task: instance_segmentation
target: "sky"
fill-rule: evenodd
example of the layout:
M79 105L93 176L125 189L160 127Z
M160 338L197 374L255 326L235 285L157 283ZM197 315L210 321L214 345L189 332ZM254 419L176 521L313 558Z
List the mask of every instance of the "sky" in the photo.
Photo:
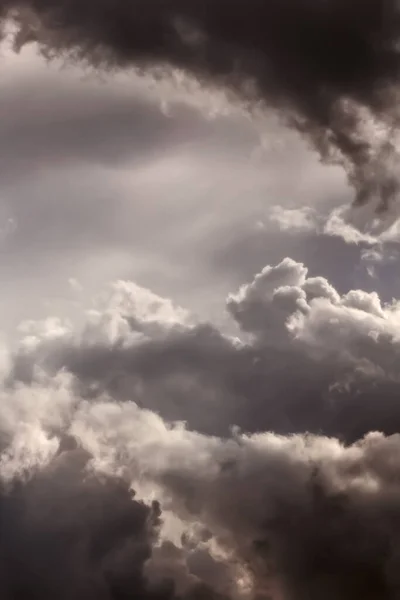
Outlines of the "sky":
M73 2L31 0L22 7L11 0L0 2L0 24L10 31L1 42L0 145L0 591L4 600L129 600L395 600L399 593L400 484L400 378L400 223L398 199L395 92L398 88L398 10L391 1L354 2L354 13L340 0L317 3L238 2L226 18L224 0L149 2L134 14L124 2L86 0L84 11ZM273 35L278 22L282 37Z
M30 45L15 55L5 45L2 64L4 89L0 102L2 136L1 253L0 274L4 283L1 324L7 331L20 321L58 311L69 316L76 302L87 301L113 279L130 279L178 302L203 316L223 319L225 296L235 287L248 280L266 264L275 263L290 255L306 263L313 273L327 276L344 292L355 285L374 289L362 251L371 245L347 243L339 236L325 235L312 223L315 216L324 219L333 209L348 204L352 196L341 168L320 164L319 158L298 136L270 117L252 121L232 110L188 106L166 90L154 90L137 76L125 74L105 77L83 68L45 62ZM397 277L386 277L380 288L388 299L398 293ZM373 268L376 277L393 266L382 260ZM281 213L287 209L314 211L309 214Z

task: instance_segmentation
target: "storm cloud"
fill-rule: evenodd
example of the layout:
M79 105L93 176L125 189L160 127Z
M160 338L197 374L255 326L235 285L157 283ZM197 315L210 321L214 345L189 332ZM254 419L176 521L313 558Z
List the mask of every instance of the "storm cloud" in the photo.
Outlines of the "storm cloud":
M44 55L111 73L122 71L158 78L182 79L192 96L222 93L226 102L250 113L275 113L316 148L324 160L343 165L355 190L356 204L374 200L363 212L342 206L326 220L314 206L299 208L288 202L295 185L284 186L282 203L271 187L267 195L276 204L270 218L283 230L303 235L316 230L309 271L298 255L281 260L281 247L270 254L260 240L260 253L271 262L252 277L251 256L241 256L247 281L226 298L224 316L200 318L173 302L161 284L155 293L128 280L115 281L104 294L90 301L78 271L69 282L75 293L71 322L58 314L56 304L45 305L48 318L23 322L0 347L0 591L5 600L60 599L223 600L395 600L399 595L399 405L400 305L382 285L381 293L343 287L338 272L341 238L375 247L386 240L381 234L385 223L394 227L384 235L396 243L397 137L398 8L393 1L345 2L185 0L150 1L0 0L4 31L13 26L15 50L33 41ZM42 168L51 172L59 159L71 165L121 163L136 131L137 163L148 154L146 122L152 123L163 148L145 172L155 194L169 183L166 173L185 174L189 185L176 204L195 186L194 171L187 169L188 146L182 145L172 158L164 153L171 123L158 118L143 95L131 132L126 124L136 83L120 99L116 87L109 100L99 101L95 87L82 102L72 101L61 85L53 101L44 94L6 94L2 109L9 114L3 128L11 142L2 166L7 182L26 164L26 177ZM91 223L98 232L101 268L107 271L105 240L111 229L107 209L102 217L92 202L79 197L86 219L67 220L69 170L62 195L37 188L40 200L29 205L32 224L39 232L32 238L21 227L18 240L34 256L34 241L57 219L56 238L70 247ZM185 204L186 221L172 215L175 258L168 263L153 236L148 243L161 269L179 270L182 247L193 234L189 221L200 217L209 253L227 290L233 278L223 273L225 244L237 243L235 257L247 251L228 220L218 248L210 242L210 225L216 213L193 209L189 202ZM204 149L208 159L229 182L220 210L221 220L244 188L238 185L242 171L232 175L254 138L232 143L240 131L223 139L219 152ZM139 247L156 221L163 230L170 205L161 210L149 202L136 230L130 229L128 211L118 221L116 236L138 236ZM191 277L166 275L196 296L210 294L203 282L196 241L184 250L194 255ZM276 177L305 172L290 153L272 162ZM375 220L374 205L390 208L376 231L356 234L365 217ZM234 163L220 162L224 146L240 147ZM128 190L139 191L142 174L133 168ZM326 254L334 266L332 282L316 273L316 264L327 275ZM237 207L235 223L248 216L248 205ZM315 181L319 193L335 194L330 185ZM234 288L241 279L240 267L235 264ZM108 149L117 121L120 133ZM42 257L52 254L44 239ZM36 200L28 176L29 200ZM22 299L28 314L32 297ZM100 167L87 178L90 186ZM23 110L32 95L32 110ZM347 210L355 217L346 226ZM206 181L206 169L197 178Z
M372 198L383 209L398 193L397 169L396 132L399 119L397 97L399 66L398 46L400 26L398 4L395 0L356 0L350 4L344 0L259 1L197 0L144 1L86 0L79 2L63 0L35 0L25 1L1 0L4 28L11 18L16 25L15 48L36 40L46 57L60 56L99 68L115 70L132 68L162 78L173 69L186 73L206 89L221 89L227 92L227 99L250 109L271 109L278 112L286 123L307 137L325 160L343 164L354 188L356 202L361 204Z
M117 281L84 315L81 328L55 318L21 324L19 345L3 351L0 414L1 458L0 462L1 576L5 597L124 598L140 592L142 598L173 599L225 598L330 599L362 597L373 600L394 599L398 593L399 486L397 477L400 427L398 362L399 344L399 303L383 303L377 294L354 290L340 295L324 277L311 277L303 264L287 258L275 266L266 266L254 279L229 296L226 305L234 326L229 334L212 323L198 323L188 311L131 282Z
M211 323L195 322L189 313L143 288L121 281L112 286L102 305L87 314L83 329L77 330L57 320L26 324L19 346L13 354L6 384L12 389L20 383L28 385L62 373L71 375L73 388L80 397L93 400L105 393L118 401L134 401L141 407L155 411L168 421L185 420L190 429L213 435L229 435L234 425L248 432L271 430L284 434L310 432L337 436L351 443L371 430L378 429L390 434L400 429L399 381L396 364L399 351L398 304L383 304L377 294L355 290L341 296L323 277L309 277L306 266L287 258L279 265L266 267L254 279L228 298L227 309L232 325L239 331L228 336Z
M91 457L89 453L79 448L73 438L63 436L49 462L27 467L21 472L6 475L4 453L0 497L0 584L3 597L9 600L28 598L47 599L55 596L66 599L81 598L123 599L134 596L156 600L224 598L192 572L191 568L201 574L202 555L207 554L210 577L216 588L223 579L225 565L221 566L204 550L194 545L186 551L158 538L163 518L157 501L147 503L137 500L128 482L117 476L98 474L86 468Z

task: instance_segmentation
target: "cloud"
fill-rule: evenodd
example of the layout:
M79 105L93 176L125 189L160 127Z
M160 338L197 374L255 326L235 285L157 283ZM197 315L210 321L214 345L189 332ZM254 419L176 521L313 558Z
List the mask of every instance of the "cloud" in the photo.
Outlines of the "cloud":
M163 77L171 68L189 74L199 82L201 88L223 88L229 98L239 97L243 103L262 110L267 107L277 110L287 123L310 139L325 160L343 163L355 190L357 204L372 199L385 208L396 195L398 187L395 131L398 120L396 89L398 82L398 9L396 0L348 3L343 1L311 2L237 2L234 6L224 0L149 2L138 0L128 5L122 2L86 0L83 5L59 0L28 0L22 4L11 0L2 0L3 26L11 18L17 26L14 45L18 48L31 41L37 42L45 56L65 56L72 60L112 70L134 68Z
M124 279L86 305L87 281L79 272L67 282L74 293L77 321L59 318L55 305L47 319L22 323L13 347L2 346L0 372L0 588L5 600L20 598L184 600L336 600L340 599L392 600L398 593L399 453L399 303L359 289L346 291L316 273L317 256L309 266L289 258L269 265L227 298L224 330L214 320L200 320L169 299ZM289 12L287 2L231 4L216 0L203 12L199 2L140 3L140 12L129 11L136 2L64 3L28 0L16 19L25 14L19 42L33 29L42 51L114 70L138 66L153 74L156 66L185 70L198 78L191 92L203 101L213 86L225 89L229 102L237 95L256 112L271 108L315 144L328 160L343 161L359 201L376 194L384 203L395 190L395 150L391 127L398 118L388 89L396 78L397 54L385 42L397 36L391 1L386 4L388 21L378 23L378 4L298 3ZM131 131L126 127L134 85L119 100L113 95L96 105L97 87L82 100L62 87L43 112L43 96L33 96L28 110L12 112L13 94L6 91L0 109L10 109L4 128L19 126L20 138L12 140L2 170L13 181L13 155L41 160L32 141L48 130L56 160L110 165L107 174L119 180L124 170L114 166L129 154ZM128 217L118 221L118 239L134 237L154 248L143 221L160 222L159 235L169 237L176 253L182 251L175 239L193 239L192 296L207 294L196 244L196 233L206 231L209 255L217 266L230 239L237 245L230 264L248 260L240 234L247 203L226 221L230 198L214 193L209 214L187 201L184 221L177 219L171 205L184 206L173 190L162 208L150 199L183 171L193 199L194 172L189 146L179 144L177 155L129 168L128 191L150 189L136 231ZM324 216L312 208L274 207L270 217L290 235L317 232L319 253L326 261L326 247L339 264L334 250L342 239L361 246L364 259L370 263L381 260L380 250L398 240L396 209L392 204L378 220L374 202L358 211L347 206ZM32 237L43 256L50 250L41 226L59 219L51 234L60 246L82 239L87 249L89 222L99 218L92 202L72 219L73 205L62 198L64 179L54 179L63 208L52 208L44 193L27 180L19 214L12 188L7 189L19 229L9 232L27 247L26 221L41 223ZM238 198L246 192L242 172L235 173L215 149L204 153ZM103 212L101 269L112 254L103 242L116 223ZM284 184L304 185L306 170L294 160ZM86 123L82 145L64 121L65 115ZM221 245L221 228L210 235L216 203L227 233ZM107 145L117 123L120 152ZM154 119L146 104L137 119ZM255 241L263 258L267 252L261 235ZM280 175L283 162L278 153L271 150ZM255 204L264 215L265 193ZM232 150L236 162L243 161L242 150ZM229 286L226 269L215 272ZM22 219L25 203L32 212L29 219ZM160 272L169 263L156 257ZM272 263L281 250L267 253ZM248 168L252 186L256 169ZM189 285L180 271L175 278ZM167 211L174 226L168 232ZM91 182L100 170L91 168ZM62 119L56 112L63 101Z
M214 324L198 322L174 303L128 281L117 282L90 307L80 328L55 318L22 324L18 348L8 350L3 369L0 409L0 518L4 524L0 538L0 579L5 598L29 597L122 598L138 593L153 600L250 599L270 596L275 599L364 598L378 600L395 598L398 582L397 525L399 517L398 455L400 426L398 360L400 336L399 302L383 303L377 294L354 290L342 295L323 277L311 277L305 265L288 258L274 266L267 266L250 282L228 297L227 309L237 329L236 335L223 333Z
M400 409L397 401L399 385L396 363L399 347L399 303L384 304L377 294L355 290L340 295L324 277L310 277L305 265L287 258L280 264L264 268L254 279L228 298L227 305L231 334L222 333L216 325L196 320L182 309L146 290L127 282L116 283L96 306L86 313L82 327L49 319L41 323L27 323L21 333L20 345L11 356L7 384L9 389L24 385L40 384L63 373L72 377L71 384L77 396L93 400L105 394L121 402L134 401L138 406L157 412L168 422L185 421L189 429L212 435L229 436L233 425L250 432L272 430L284 434L307 431L337 436L350 443L376 428L390 434L398 430L400 419Z
M134 590L146 595L146 583L143 573L143 564L151 553L152 537L156 535L157 513L152 513L150 508L134 500L127 486L116 481L85 476L80 463L85 462L85 455L76 449L76 454L65 452L27 481L14 481L11 486L2 490L0 497L0 511L2 523L0 572L3 598L30 597L50 598L55 596L66 598L120 598Z
M333 207L325 207L319 211L307 205L301 208L288 208L278 205L273 206L267 210L268 229L278 228L281 232L294 236L318 236L319 241L323 235L339 239L350 245L357 246L361 248L360 256L362 261L370 266L366 268L374 270L373 264L390 262L397 254L397 247L399 240L400 223L396 208L392 206L382 215L378 218L373 206L355 207L350 207L346 204ZM265 227L262 222L260 227Z
M318 220L315 209L308 207L304 207L297 209L286 209L278 205L271 208L269 216L270 221L277 224L282 231L287 231L295 233L304 233L314 231L317 229Z
M219 599L224 597L216 590L229 588L228 577L229 565L214 559L204 543L199 542L192 536L191 546L175 546L173 542L160 539L162 520L159 504L155 501L147 503L136 498L129 482L115 475L99 474L87 467L92 455L79 447L72 437L61 435L54 437L53 452L34 465L31 459L36 457L36 447L45 441L38 436L29 438L25 436L25 455L14 454L13 459L25 468L12 476L3 456L13 452L12 445L3 452L0 468L0 518L2 525L0 541L0 583L3 597L9 600L16 598L86 598L122 599L137 594L149 600L194 600L205 597ZM206 582L208 577L213 584L213 589Z
M184 427L167 425L161 418L130 403L120 404L105 399L99 402L81 402L75 413L69 431L83 450L68 450L22 486L10 487L1 506L6 519L6 559L13 565L15 550L19 567L17 584L13 581L14 570L8 571L12 584L37 589L58 590L61 582L66 597L78 597L82 584L86 593L103 591L105 598L118 598L138 587L145 598L164 581L155 598L171 598L174 581L191 574L188 563L192 559L195 572L201 572L201 555L210 563L205 575L206 587L212 581L226 589L226 572L243 574L232 597L255 597L261 593L282 591L284 598L352 598L359 595L372 599L393 597L397 586L398 559L396 549L399 492L397 480L399 437L371 433L363 440L346 447L337 440L318 436L297 435L285 437L270 433L221 439L187 431ZM125 481L151 486L167 511L174 513L188 531L178 548L165 541L151 556L151 513L146 506L131 499ZM91 456L91 469L81 481L77 465ZM43 564L53 566L52 571L41 579ZM143 570L151 579L147 585L143 580ZM200 587L207 598L212 591ZM43 551L32 552L37 543ZM55 516L55 522L48 517L48 511ZM169 585L162 578L170 575Z
M363 442L346 449L335 440L302 437L283 438L270 434L224 442L196 437L192 434L179 435L172 431L159 442L163 460L156 460L149 447L143 447L141 466L149 478L157 480L169 496L171 504L178 513L199 519L213 531L216 539L252 568L256 591L266 590L277 579L285 597L297 598L391 598L398 585L396 546L398 509L398 487L392 478L399 465L394 457L398 455L399 437L385 438L378 434L370 434Z

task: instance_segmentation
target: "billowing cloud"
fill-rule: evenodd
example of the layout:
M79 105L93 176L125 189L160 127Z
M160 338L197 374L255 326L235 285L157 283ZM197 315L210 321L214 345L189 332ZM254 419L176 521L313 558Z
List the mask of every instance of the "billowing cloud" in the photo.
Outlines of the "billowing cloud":
M381 434L369 434L364 440L346 448L336 439L300 435L284 437L271 433L222 439L191 432L180 426L167 425L161 418L130 403L118 404L105 398L99 402L79 402L68 429L81 450L66 440L56 455L26 482L7 484L0 510L6 524L3 533L6 589L11 599L28 590L40 597L62 592L65 598L89 597L120 598L139 589L145 598L173 598L177 588L184 590L179 597L212 598L210 586L216 586L218 596L231 587L231 597L316 598L351 598L359 596L375 599L396 597L398 562L396 547L398 514L398 435L387 439ZM184 531L179 545L165 541L156 545L156 527L161 525L156 504L152 511L144 504L132 499L125 481L151 487L168 513L173 514ZM83 468L89 457L93 457L88 471Z
M383 208L396 196L398 187L397 174L396 129L398 122L397 93L399 63L398 52L399 24L398 3L394 0L373 0L367 4L361 0L349 4L343 0L260 3L256 0L232 3L222 0L169 0L165 2L136 0L131 3L88 0L78 3L59 0L2 0L0 7L5 27L11 17L17 25L16 47L35 40L46 56L63 56L99 67L125 69L132 67L163 76L171 68L190 75L204 88L222 88L230 99L236 99L256 109L268 107L278 111L287 123L306 136L318 149L325 160L343 163L359 204L374 197Z
M126 484L110 479L85 476L83 468L87 458L80 450L60 453L49 465L27 481L14 481L0 492L0 509L2 526L1 541L0 578L3 597L8 599L25 598L122 598L136 590L144 596L146 592L146 582L143 571L143 564L150 557L153 538L156 534L158 514L145 505L134 500Z
M228 435L233 425L250 432L268 430L284 433L307 431L339 436L346 441L354 441L375 427L391 434L400 426L400 411L397 400L399 385L396 363L399 335L399 304L382 304L377 294L355 290L341 296L323 277L310 277L305 266L287 258L276 267L267 267L250 283L228 298L227 308L232 320L232 336L227 336L211 323L197 322L181 309L147 291L126 282L118 282L97 308L88 312L83 328L76 330L71 325L53 320L25 325L20 345L13 356L8 383L11 388L21 382L28 385L63 372L71 374L74 388L80 396L95 399L105 393L120 401L134 401L140 406L155 411L168 421L185 420L191 429L210 434Z
M116 282L85 314L80 328L55 318L22 324L18 346L4 350L0 410L0 517L2 521L0 575L5 598L46 597L123 599L140 591L141 597L160 600L238 599L311 600L361 597L373 600L391 600L397 595L399 559L397 549L400 492L397 479L400 423L398 361L400 333L399 303L384 304L377 294L354 290L342 295L323 277L310 277L306 266L286 257L280 264L265 267L254 279L227 298L227 310L232 320L231 333L222 332L213 323L201 323L170 301L127 281Z
M168 429L159 422L154 424L154 437L132 418L128 427L125 409L103 405L90 408L81 417L79 432L81 439L97 452L108 468L126 464L133 477L139 469L143 478L157 485L166 505L183 518L201 523L233 561L240 561L250 569L250 587L255 597L291 598L297 599L326 597L331 599L362 597L373 599L396 597L398 582L397 528L399 491L397 481L399 437L386 438L381 434L369 434L364 440L346 448L334 439L306 436L282 437L270 433L228 440L209 438L180 429ZM115 460L111 449L123 435L125 455ZM91 441L94 436L104 441L99 450Z
M126 480L114 475L98 474L86 468L92 455L78 446L73 438L63 435L52 443L53 452L40 462L26 464L27 456L38 458L32 445L25 445L25 456L14 454L14 464L25 462L23 471L11 473L5 458L13 453L12 445L3 453L1 465L0 511L1 531L0 583L3 597L8 600L19 598L64 598L123 599L138 594L142 598L157 600L222 598L217 589L226 591L229 587L227 574L229 567L216 559L193 538L192 547L177 546L171 541L163 541L159 536L162 520L159 504L155 501L147 503L136 499L134 491ZM44 439L36 438L36 447L42 443L45 447ZM205 559L209 568L201 570L201 564ZM214 590L206 583L208 577L213 584Z
M44 55L110 72L125 71L129 76L105 94L90 83L82 97L63 71L51 82L43 70L16 75L10 66L0 108L7 116L2 127L8 145L0 167L4 176L4 238L29 252L29 260L8 260L5 291L16 300L15 269L18 261L44 297L46 292L31 263L42 264L50 256L75 299L70 323L56 312L42 321L26 321L0 350L0 594L6 600L45 599L148 600L394 600L399 594L399 378L400 306L382 286L382 295L348 287L334 275L341 265L337 250L344 239L350 246L340 257L359 255L369 264L384 263L398 240L397 163L398 9L394 2L290 1L158 0L80 0L0 0L1 24L16 27L15 49L33 41ZM79 252L69 261L67 275L53 249L83 244L85 258L93 251L106 279L115 266L108 243L112 238L122 245L128 237L138 242L128 254L149 265L148 258L138 256L145 246L174 286L175 297L197 309L210 291L199 254L206 251L221 290L250 279L227 297L225 315L203 321L170 300L129 281L118 281L91 303ZM234 119L205 126L188 110L178 120L161 117L137 82L142 73L186 86L194 103L233 104L258 116L251 127L229 131ZM290 136L290 151L281 153L272 148L277 138L272 113L314 145L326 161L343 165L359 203L374 200L360 210L343 204L345 189L336 176L323 180L306 169ZM271 145L267 157L274 173L271 177L255 164L255 131L267 124ZM140 198L140 210L116 216L120 195ZM188 141L197 130L214 137L196 154ZM285 231L295 260L283 256L273 228ZM336 265L328 279L318 276L318 266L330 256ZM147 129L160 147L149 163ZM190 267L181 271L182 238L191 257ZM298 199L323 194L323 200L301 208ZM260 258L254 261L242 236L250 236ZM314 242L301 254L295 240L312 238ZM21 294L25 313L32 309L32 295ZM156 275L155 290L169 294ZM239 200L251 194L254 210ZM233 197L237 202L236 214L228 216ZM190 291L190 300L178 292L179 285ZM305 266L297 257L315 254ZM277 205L268 213L265 196ZM278 193L273 178L285 179ZM265 254L273 264L261 269ZM205 251L196 238L208 238ZM109 187L100 175L106 166ZM206 212L201 198L211 197ZM387 209L377 218L376 205ZM160 95L172 89L163 82Z

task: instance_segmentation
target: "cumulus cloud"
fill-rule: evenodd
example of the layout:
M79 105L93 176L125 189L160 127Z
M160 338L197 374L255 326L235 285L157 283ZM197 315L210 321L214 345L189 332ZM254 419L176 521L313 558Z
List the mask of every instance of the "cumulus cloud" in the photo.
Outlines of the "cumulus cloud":
M396 130L398 122L397 93L399 63L398 56L399 21L398 6L396 0L347 3L343 0L260 3L256 1L229 3L224 0L150 2L138 0L132 3L88 0L79 3L56 0L3 0L0 6L5 29L11 19L17 27L15 48L36 40L46 57L63 56L99 67L115 69L131 67L163 77L171 69L190 75L204 88L223 88L230 100L235 98L247 107L276 109L288 124L306 136L320 152L324 160L343 163L355 191L357 203L363 203L372 198L384 208L398 194Z
M393 600L399 593L399 392L400 304L356 288L344 293L294 259L267 266L227 298L225 328L196 318L181 306L129 281L118 281L81 311L76 323L54 316L21 324L12 348L2 344L0 367L0 591L5 600L48 599L236 600L354 600ZM189 92L202 103L221 89L220 97L256 114L271 110L314 145L326 161L343 164L359 204L374 200L360 210L347 206L323 214L310 208L274 207L268 216L279 229L306 236L312 232L361 246L363 259L369 264L384 261L383 248L398 241L397 209L392 202L398 191L397 162L398 9L394 1L271 2L210 0L124 1L0 0L1 24L13 22L15 49L34 40L44 55L108 70L130 69L189 85ZM22 127L42 128L48 117L30 123L32 114L43 117L40 97L34 110L21 117ZM77 309L86 300L79 280L68 279ZM61 156L86 156L86 141L77 153L64 148ZM170 158L161 165L162 174L172 174ZM154 167L136 176L154 180ZM130 111L129 94L123 97L124 114ZM31 142L24 157L38 154ZM184 150L172 173L181 171ZM85 101L85 115L96 92ZM376 218L376 205L387 210Z
M151 554L152 538L155 534L158 516L157 512L133 499L128 487L114 479L87 477L82 470L85 459L84 453L77 450L75 457L71 451L67 457L62 453L46 467L27 481L14 480L10 486L2 489L0 497L2 527L0 572L2 595L8 599L29 597L36 598L123 598L134 590L146 595L146 584L142 565Z
M126 436L126 454L121 463L129 464L133 473L139 468L142 476L158 486L166 506L172 507L182 518L202 522L223 550L250 568L250 588L258 597L313 598L327 597L332 599L362 597L374 599L395 597L398 584L398 554L396 549L398 510L398 487L396 478L399 437L386 438L381 434L369 434L364 440L346 448L335 439L307 436L281 437L271 433L252 436L241 436L234 440L223 440L201 436L181 429L168 429L157 423L157 448L152 440L147 444L148 435L142 435L142 426L129 432L123 426L117 433ZM79 432L84 444L89 429L90 434L102 432L112 416L113 433L105 439L102 451L107 456L108 466L119 464L105 448L113 448L115 431L126 416L122 408L109 411L104 406L95 408L84 416L85 424Z
M231 587L231 597L318 598L394 598L398 584L398 556L396 548L399 496L397 479L399 438L370 433L365 439L347 447L335 439L301 435L285 437L270 433L221 439L191 432L181 426L170 426L153 413L138 408L134 403L116 404L107 399L100 402L81 402L68 429L80 449L67 441L61 453L28 480L13 483L4 492L0 508L6 524L3 535L6 584L10 599L28 591L44 598L60 592L65 598L79 597L123 598L140 590L143 598L173 598L177 589L183 590L178 597L211 598L213 586L222 591L214 592L217 598ZM127 481L150 485L164 507L180 520L185 531L179 546L165 541L153 547L161 524L157 503L151 508L131 498ZM89 471L82 471L88 457L92 457Z
M305 431L338 436L351 443L375 427L390 434L398 430L400 414L397 400L399 381L396 364L399 348L399 307L397 302L383 304L378 295L357 290L340 295L328 281L321 277L309 277L306 266L291 259L286 259L276 266L269 266L227 300L227 309L232 321L232 335L221 332L213 323L198 322L182 309L148 291L126 282L114 284L111 294L104 296L97 308L88 310L84 325L80 328L52 319L39 323L27 323L21 328L19 345L9 360L11 365L5 382L10 391L21 385L37 385L65 374L71 377L71 384L77 396L93 400L105 393L118 401L133 401L141 407L154 411L170 422L185 421L190 429L213 435L229 435L233 425L250 432L272 430L284 434Z
M26 426L23 435L24 451L17 447L18 433L3 452L0 467L1 480L0 503L1 536L0 581L2 596L8 600L19 598L87 598L122 599L139 594L141 598L156 600L224 598L217 590L227 591L229 587L227 573L229 566L215 559L204 544L194 538L191 547L177 546L172 542L159 539L162 521L159 503L155 501L145 502L136 498L129 482L114 474L98 473L87 467L92 455L80 446L73 437L66 435L66 427L50 440L46 420L31 414L38 424L34 435L28 436ZM200 569L205 554L209 569ZM10 472L10 458L18 469ZM206 583L208 570L213 588Z
M266 268L227 299L227 310L232 320L232 334L223 333L214 324L199 322L170 301L129 282L118 282L91 307L79 328L54 318L21 325L19 346L8 350L3 370L0 409L0 518L2 522L0 578L4 598L126 598L140 591L141 597L160 600L239 599L332 599L361 597L376 600L396 598L398 584L397 528L399 519L398 455L400 423L398 361L400 337L400 310L398 302L384 304L377 294L354 289L342 295L323 277L311 277L304 265L289 258Z

